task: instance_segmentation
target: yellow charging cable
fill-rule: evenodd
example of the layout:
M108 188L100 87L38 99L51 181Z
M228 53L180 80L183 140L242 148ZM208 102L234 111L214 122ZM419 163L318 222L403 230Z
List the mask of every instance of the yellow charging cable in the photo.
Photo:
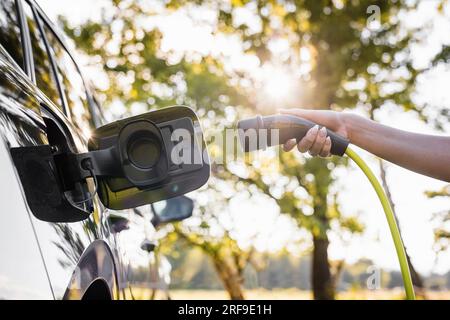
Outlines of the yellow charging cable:
M415 294L408 263L404 247L398 227L396 222L395 217L389 202L383 189L379 182L372 171L359 155L354 152L351 148L347 148L345 154L354 161L365 174L375 190L384 210L397 254L399 262L407 299L410 300L415 300Z

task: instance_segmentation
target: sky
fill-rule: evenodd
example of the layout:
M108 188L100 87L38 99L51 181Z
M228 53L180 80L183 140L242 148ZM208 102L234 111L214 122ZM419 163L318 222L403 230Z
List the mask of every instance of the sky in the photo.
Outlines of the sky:
M450 199L429 199L425 196L424 191L441 189L446 183L411 172L388 163L387 175L405 244L415 266L419 272L426 274L433 272L443 273L450 270L450 252L442 254L437 261L433 249L433 234L432 213L450 209ZM329 251L330 259L344 259L351 264L363 256L372 259L379 267L391 270L399 268L391 238L382 209L374 192L365 177L353 164L351 170L336 170L335 174L338 178L338 188L342 189L339 200L344 213L360 215L367 229L363 236L349 239L342 239L333 234ZM267 85L272 87L279 83L288 83L291 79L282 69L262 70L251 57L243 55L236 39L231 38L213 37L211 30L197 21L215 18L206 11L193 16L188 16L182 12L157 17L152 21L159 26L163 32L162 50L174 52L173 59L177 59L176 53L188 52L206 54L226 54L229 68L250 68L263 82L267 77L273 81ZM230 210L239 223L243 243L257 228L261 238L257 244L261 249L276 250L302 235L295 232L288 218L278 216L274 204L260 199L249 201L237 201L230 203ZM402 18L408 26L415 27L431 23L432 29L425 42L412 48L412 54L417 67L426 64L440 48L442 44L450 44L450 9L446 7L447 18L435 15L435 1L422 1L417 13ZM83 0L65 2L63 6L59 0L36 0L53 21L58 14L66 15L72 23L82 23L86 18L98 19L102 8L109 2L102 0ZM450 67L441 66L421 79L418 88L418 100L432 103L449 105L450 97ZM401 112L394 108L386 106L376 116L382 123L406 130L429 134L450 135L449 126L442 133L421 122L413 113ZM363 150L356 148L377 174L378 164L375 158ZM289 92L281 85L280 90L276 90L275 94L285 95ZM279 43L273 50L283 50L283 43ZM242 12L241 18L246 20L246 12ZM268 92L261 91L262 96Z

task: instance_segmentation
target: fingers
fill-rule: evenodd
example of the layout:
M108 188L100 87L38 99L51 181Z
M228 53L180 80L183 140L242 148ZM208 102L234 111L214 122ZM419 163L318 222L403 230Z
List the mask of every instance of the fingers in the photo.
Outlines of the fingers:
M331 141L330 137L327 137L325 141L325 143L320 153L319 154L320 157L328 157L332 154L330 152L331 150Z
M315 141L318 134L319 128L318 124L308 131L304 138L301 139L297 146L299 151L302 152L307 152L313 145Z
M318 133L314 142L310 148L309 147L309 151L310 155L315 156L319 155L323 148L324 147L327 136L327 132L325 127L322 127L319 131L318 129Z
M291 139L287 141L286 141L283 146L283 150L287 152L292 150L296 145L297 143L295 139Z
M313 156L317 156L326 157L330 156L331 145L331 141L330 137L327 137L327 131L325 127L322 127L319 131L319 127L320 126L316 125L308 131L306 135L302 138L298 144L295 139L291 139L285 142L283 146L283 151L290 151L297 145L298 150L303 153L308 151Z

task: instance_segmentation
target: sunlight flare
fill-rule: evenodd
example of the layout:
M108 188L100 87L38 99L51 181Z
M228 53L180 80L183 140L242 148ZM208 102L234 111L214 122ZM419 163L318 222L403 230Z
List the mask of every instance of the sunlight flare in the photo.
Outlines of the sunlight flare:
M293 74L286 67L276 66L271 65L263 68L262 73L261 80L261 84L262 94L271 102L283 102L287 101L294 92L294 85L296 80Z

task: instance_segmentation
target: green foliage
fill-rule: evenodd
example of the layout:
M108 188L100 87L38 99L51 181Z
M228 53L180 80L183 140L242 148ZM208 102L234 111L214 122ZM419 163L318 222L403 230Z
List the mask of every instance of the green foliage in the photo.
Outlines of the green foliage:
M246 102L245 96L236 88L230 85L220 62L209 57L203 57L198 61L189 60L184 56L177 61L169 61L168 57L161 54L160 49L162 34L157 27L149 29L146 25L146 19L154 14L139 2L113 1L112 6L100 22L88 21L81 26L71 26L65 18L61 17L61 21L67 34L74 40L78 48L91 57L92 64L101 65L102 69L106 74L109 82L107 88L98 88L100 98L105 105L117 100L129 107L134 103L140 103L146 105L148 109L165 107L176 104L185 104L194 108L199 112L204 112L212 109L220 114L227 104L238 105Z
M422 106L415 105L411 99L417 77L426 70L414 69L409 52L409 45L416 40L414 30L403 29L397 17L400 11L409 9L407 1L369 0L348 1L308 0L213 1L209 0L171 0L160 3L168 10L175 11L190 7L209 7L217 12L217 23L212 26L213 34L232 35L238 36L246 53L258 57L261 66L272 63L282 64L292 70L301 69L301 49L307 49L311 57L309 64L310 70L299 77L296 87L302 94L291 104L298 107L343 109L360 106L372 117L377 110L388 102L406 110L414 110L425 118ZM220 57L182 54L175 59L161 49L162 31L147 22L155 13L142 1L122 1L114 0L99 22L89 21L80 26L71 26L66 20L62 20L65 29L80 49L89 55L93 64L100 65L108 80L108 86L97 86L104 106L119 100L128 108L137 103L145 105L148 110L176 104L185 104L194 108L202 118L205 129L220 130L232 122L227 117L227 110L233 109L235 115L258 112L273 113L273 105L258 104L256 88L239 86L241 80L252 80L250 75L227 71ZM239 278L256 253L252 248L241 249L230 229L224 228L220 220L226 210L229 199L252 186L274 200L282 212L294 218L300 228L309 231L312 238L327 239L328 231L359 233L363 232L363 226L354 215L343 214L339 209L332 171L336 166L345 165L345 160L300 157L290 153L281 153L280 169L275 173L262 166L247 166L247 176L241 176L226 164L213 166L214 177L209 184L206 199L198 208L196 225L178 224L167 238L171 244L178 239L199 248L211 257L219 274L226 267L228 273ZM278 39L288 40L290 53L286 58L274 56L270 49L271 42ZM237 10L246 8L253 12L253 19L236 25ZM374 5L379 8L380 14L374 27L367 24L370 17L367 8ZM225 182L233 192L228 197L214 186ZM250 24L255 23L261 27L255 29ZM211 232L218 227L221 231L217 233ZM326 251L319 253L326 257Z
M446 250L450 247L450 211L446 210L434 214L433 221L435 225L434 231L435 241L435 249L438 254ZM450 185L447 186L437 191L429 191L425 194L430 198L434 198L443 197L450 198Z

